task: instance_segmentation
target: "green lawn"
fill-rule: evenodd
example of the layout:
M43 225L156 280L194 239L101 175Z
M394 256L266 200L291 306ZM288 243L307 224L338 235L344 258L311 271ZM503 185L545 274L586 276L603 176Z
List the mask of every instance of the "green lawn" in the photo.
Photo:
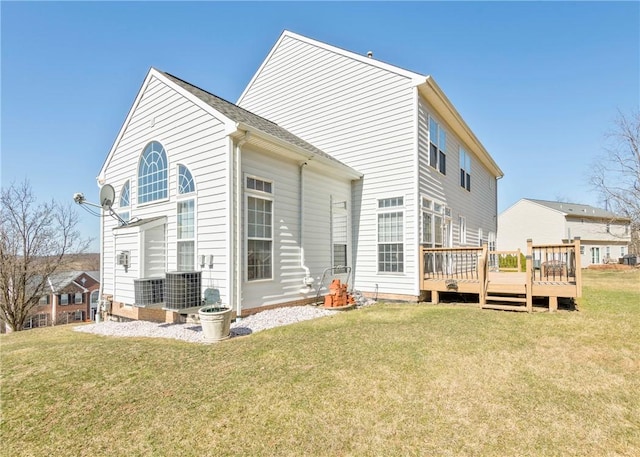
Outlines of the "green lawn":
M261 455L402 456L640 455L640 272L584 272L584 296L579 303L579 311L531 314L481 310L469 307L421 305L380 305L266 331L208 346L158 339L106 337L75 332L68 326L35 330L2 336L0 453L4 456L185 456Z

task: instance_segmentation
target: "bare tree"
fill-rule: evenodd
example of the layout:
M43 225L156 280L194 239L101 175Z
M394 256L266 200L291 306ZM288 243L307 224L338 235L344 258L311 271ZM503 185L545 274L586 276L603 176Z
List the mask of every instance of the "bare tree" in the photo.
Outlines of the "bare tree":
M616 121L614 130L608 134L610 144L594 166L591 178L591 185L599 192L607 207L617 214L631 219L632 247L636 253L640 253L638 234L640 230L640 111L636 111L627 116L620 112Z
M0 195L0 318L14 331L21 331L31 310L37 305L41 296L51 292L47 289L49 277L58 271L64 271L69 254L84 252L88 247L91 239L82 239L77 227L79 218L69 205L60 205L54 201L38 203L27 180L20 184L13 183L9 188L3 188Z

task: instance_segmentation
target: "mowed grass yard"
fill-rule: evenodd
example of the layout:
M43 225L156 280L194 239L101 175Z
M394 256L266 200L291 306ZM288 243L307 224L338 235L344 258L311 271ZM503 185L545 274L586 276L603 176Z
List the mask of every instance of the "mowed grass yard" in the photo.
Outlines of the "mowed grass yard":
M380 304L364 309L274 329L208 346L161 339L106 337L75 332L68 326L35 330L2 336L0 453L4 456L301 456L305 455L336 456L589 456L640 455L640 271L584 271L584 296L579 303L579 311L531 314L481 310L472 307Z

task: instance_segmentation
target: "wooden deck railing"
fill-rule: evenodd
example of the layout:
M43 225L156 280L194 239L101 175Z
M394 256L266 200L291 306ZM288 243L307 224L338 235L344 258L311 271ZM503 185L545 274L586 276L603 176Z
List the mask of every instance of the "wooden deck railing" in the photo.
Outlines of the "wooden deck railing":
M488 251L486 244L482 247L434 248L420 247L420 268L421 290L431 293L432 302L437 303L439 299L439 293L455 291L462 293L478 294L480 306L494 307L498 309L518 309L518 306L508 306L488 303L487 297L494 302L502 297L506 301L517 302L516 297L526 296L526 306L522 309L531 312L533 297L549 297L549 311L557 309L558 297L576 298L581 296L582 284L580 250L580 239L576 237L574 241L561 244L533 245L532 241L528 239L525 273L520 276L509 273L501 274L506 271L520 272L522 267L520 251ZM514 280L523 285L514 287ZM514 264L507 264L503 259L507 259Z
M421 277L424 279L443 279L466 280L478 281L480 278L482 267L485 261L486 253L486 247L435 248L427 248L421 245Z
M573 242L561 244L533 245L531 239L527 240L527 252L532 260L532 266L530 274L534 282L563 282L578 283L581 279L580 239L576 238Z

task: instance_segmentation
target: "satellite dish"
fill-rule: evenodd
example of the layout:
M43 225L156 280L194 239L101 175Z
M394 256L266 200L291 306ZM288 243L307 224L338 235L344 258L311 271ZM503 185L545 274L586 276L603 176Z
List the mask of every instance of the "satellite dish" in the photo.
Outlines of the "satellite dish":
M105 210L109 210L114 202L115 196L115 191L112 185L104 184L101 189L99 195L100 203L101 207Z

